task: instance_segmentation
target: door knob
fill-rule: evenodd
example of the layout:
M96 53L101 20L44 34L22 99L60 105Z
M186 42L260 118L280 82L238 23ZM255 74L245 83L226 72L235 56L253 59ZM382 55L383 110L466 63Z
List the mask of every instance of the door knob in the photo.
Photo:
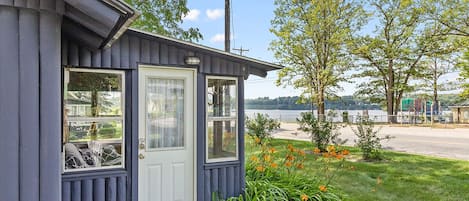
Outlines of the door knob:
M144 159L146 157L142 154L139 154L138 158L140 159Z

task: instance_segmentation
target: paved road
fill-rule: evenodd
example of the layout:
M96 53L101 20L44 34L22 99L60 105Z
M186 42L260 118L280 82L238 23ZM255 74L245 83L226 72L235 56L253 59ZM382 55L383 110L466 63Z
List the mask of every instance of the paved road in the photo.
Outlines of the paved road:
M380 136L389 135L396 137L388 141L383 141L383 148L391 150L441 157L458 159L469 160L469 128L460 128L448 129L440 128L418 127L405 127L381 126ZM293 123L281 123L281 129L274 134L274 138L292 139L305 140L309 141L308 136L304 133L297 130L297 124ZM345 127L340 130L342 139L348 139L347 145L353 145L356 137L350 127Z

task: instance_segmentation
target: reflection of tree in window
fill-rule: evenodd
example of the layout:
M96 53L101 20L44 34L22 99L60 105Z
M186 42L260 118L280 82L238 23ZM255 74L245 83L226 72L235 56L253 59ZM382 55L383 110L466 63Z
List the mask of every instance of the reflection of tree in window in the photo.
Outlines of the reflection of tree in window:
M70 81L68 87L68 91L81 91L90 92L91 108L91 117L98 117L101 109L106 107L98 107L98 92L103 91L120 91L121 80L119 76L115 74L96 73L76 72L70 72ZM97 131L96 122L92 122L92 124L90 127L90 134L91 140L97 140ZM104 106L113 104L111 101L103 101L107 100L103 98L101 104Z
M64 162L65 170L72 169L103 167L107 166L112 167L120 167L123 163L121 155L123 154L123 130L124 126L123 117L123 73L113 72L98 72L93 70L75 69L66 69L64 77L64 116L63 137L65 160Z

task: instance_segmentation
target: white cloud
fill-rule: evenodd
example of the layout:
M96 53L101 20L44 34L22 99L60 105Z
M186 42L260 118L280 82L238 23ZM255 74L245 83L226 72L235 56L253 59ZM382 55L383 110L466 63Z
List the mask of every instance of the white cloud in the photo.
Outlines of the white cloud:
M214 35L213 37L211 37L210 41L213 43L224 42L225 38L224 34L218 34Z
M191 9L187 14L182 17L183 20L192 21L197 21L200 14L200 11L197 9Z
M207 17L211 20L215 20L223 16L224 12L224 10L222 9L207 9L206 12Z

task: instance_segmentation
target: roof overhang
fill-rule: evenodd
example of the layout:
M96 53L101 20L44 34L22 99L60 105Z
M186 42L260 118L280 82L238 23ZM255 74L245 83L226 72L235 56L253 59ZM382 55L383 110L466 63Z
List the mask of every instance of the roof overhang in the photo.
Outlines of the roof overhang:
M248 65L248 73L262 77L266 77L268 71L278 70L284 67L280 65L256 59L235 54L214 48L194 43L173 38L154 33L140 30L133 28L128 28L129 31L135 33L157 38L170 42L182 45L193 49L197 51L218 55L229 58L231 60Z
M122 1L118 0L65 0L65 8L62 29L63 34L80 42L91 49L95 49L108 47L124 33L132 22L138 17L139 13L133 8Z

